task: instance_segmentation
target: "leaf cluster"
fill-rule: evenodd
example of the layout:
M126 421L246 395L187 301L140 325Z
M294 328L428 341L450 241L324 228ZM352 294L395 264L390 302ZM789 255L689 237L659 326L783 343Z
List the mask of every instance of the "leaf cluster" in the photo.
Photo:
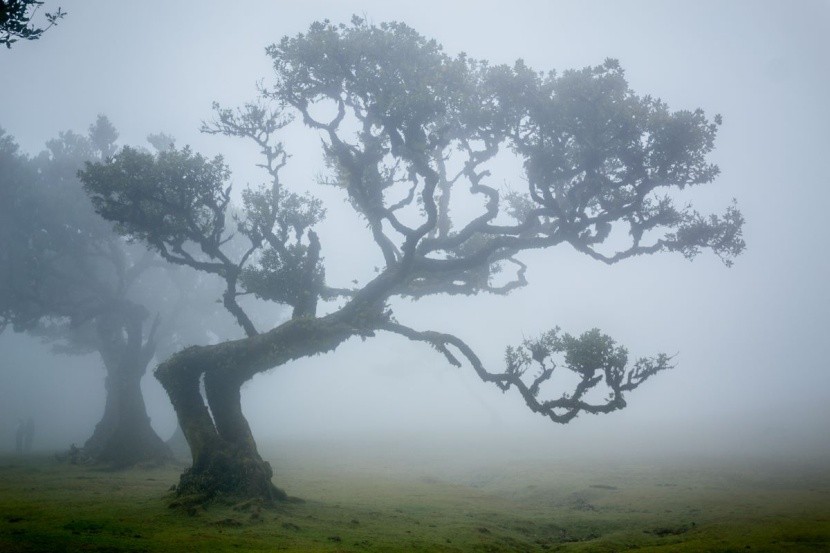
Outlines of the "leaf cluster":
M514 386L518 388L531 408L557 422L567 422L581 412L596 413L606 413L626 406L623 393L635 389L644 381L658 372L671 368L671 357L662 353L650 358L640 358L630 368L627 348L616 344L615 340L595 328L576 336L561 334L558 327L534 339L525 340L520 346L508 346L505 351L505 373L495 376L497 383L504 389ZM559 399L539 401L537 397L542 386L563 369L579 377L571 393L563 393ZM607 396L603 402L590 401L585 397L601 383L605 385ZM534 365L539 370L528 385L522 377Z
M187 148L180 150L171 149L154 154L125 146L113 159L106 163L88 163L82 174L84 185L96 209L105 219L117 222L119 229L125 234L145 241L161 252L168 247L178 251L188 239L209 250L219 246L225 227L225 211L230 200L229 171L220 156L209 160Z
M661 100L632 92L616 59L579 70L539 73L520 60L512 66L496 66L461 55L450 58L434 40L428 40L403 23L370 24L356 17L350 25L315 22L307 33L285 38L268 48L277 78L262 97L295 109L309 127L321 130L332 181L347 191L351 205L366 219L388 265L412 263L409 282L396 288L402 294L502 291L491 280L506 259L515 263L518 251L566 243L606 264L657 251L678 251L691 258L704 249L712 249L728 265L745 247L741 234L743 219L734 204L723 216L702 216L689 206L677 208L667 191L713 182L720 169L707 161L721 118L710 122L701 109L672 111ZM503 195L492 185L486 164L506 147L522 160L527 191L512 190ZM450 196L462 193L465 180L472 198L479 195L486 209L465 226L455 229L449 214ZM630 244L608 255L602 248L616 226L627 230ZM420 224L407 226L399 215L411 206L420 210ZM315 107L336 105L337 114L323 119ZM513 225L495 224L502 212L512 217ZM462 169L453 175L447 170L451 164ZM524 283L517 271L514 288Z
M100 117L89 129L89 137L66 131L47 143L47 149L32 158L21 153L11 137L0 132L0 171L5 175L0 184L2 229L0 245L4 269L0 282L2 310L17 330L31 330L48 317L65 317L79 322L90 319L123 291L126 285L128 260L125 253L117 244L122 240L94 212L75 175L86 160L100 158L108 144L102 141L94 143L91 137L110 123L105 118Z
M10 49L12 45L20 39L27 40L37 40L46 30L57 24L58 20L67 15L59 6L55 12L43 13L48 25L44 27L37 27L32 21L43 2L38 0L0 0L0 45L4 45Z
M48 142L44 151L33 157L21 153L13 138L0 131L0 218L0 325L35 335L53 344L53 348L66 354L99 350L108 344L127 348L127 337L121 332L130 329L132 342L144 333L147 356L176 344L188 344L203 338L211 318L205 309L198 309L199 316L185 328L180 324L200 301L205 285L199 277L180 282L183 277L166 268L162 272L159 260L142 246L130 243L113 230L112 225L97 215L78 178L78 172L89 162L105 162L116 149L117 131L106 117L100 115L85 135L66 131ZM161 340L149 339L149 324L152 314L163 316L159 324L164 334Z

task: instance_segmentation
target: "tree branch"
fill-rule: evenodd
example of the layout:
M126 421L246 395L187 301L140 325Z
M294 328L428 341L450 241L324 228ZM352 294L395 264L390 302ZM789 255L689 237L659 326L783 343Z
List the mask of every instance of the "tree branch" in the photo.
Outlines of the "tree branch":
M486 370L479 358L467 344L453 335L432 331L418 331L392 321L380 325L379 329L395 333L414 341L426 342L447 358L453 366L461 366L457 357L449 350L449 346L455 347L468 362L483 381L495 383L503 392L513 387L519 391L529 409L559 423L567 423L582 412L593 414L608 413L626 406L623 392L635 389L643 382L658 372L671 368L669 355L661 354L654 358L640 359L628 373L624 369L628 353L622 348L614 349L614 342L594 329L576 339L566 334L561 340L557 335L558 329L552 331L536 342L526 341L524 347L529 349L530 353L512 348L507 349L506 358L508 362L507 371L500 373L492 373ZM580 380L571 394L564 393L557 399L541 401L537 399L541 386L553 376L555 366L547 367L544 361L555 352L565 352L566 367L580 376ZM605 402L599 403L588 402L582 397L604 379L610 392ZM531 358L539 364L541 370L531 384L527 385L522 377ZM597 342L605 349L602 358L591 358Z

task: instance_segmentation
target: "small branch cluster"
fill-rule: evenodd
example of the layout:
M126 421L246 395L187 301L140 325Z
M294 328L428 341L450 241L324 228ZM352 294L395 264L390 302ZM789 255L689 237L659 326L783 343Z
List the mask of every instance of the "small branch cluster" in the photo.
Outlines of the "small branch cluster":
M577 337L568 334L560 335L558 327L533 340L526 340L517 347L507 346L505 353L505 371L500 373L489 372L467 344L453 335L431 331L417 331L394 322L388 322L381 328L412 340L426 342L443 355L454 366L461 366L458 356L452 353L450 345L467 360L482 380L493 383L505 392L515 386L530 409L558 423L567 423L582 412L592 414L607 413L626 407L624 392L632 391L656 373L672 368L672 357L662 353L650 358L640 358L629 368L627 348L616 345L615 341L597 329L590 330ZM556 372L566 371L579 377L571 392L563 392L557 399L539 399L540 391ZM608 395L601 401L587 399L603 383ZM537 369L531 379L524 377L533 366Z

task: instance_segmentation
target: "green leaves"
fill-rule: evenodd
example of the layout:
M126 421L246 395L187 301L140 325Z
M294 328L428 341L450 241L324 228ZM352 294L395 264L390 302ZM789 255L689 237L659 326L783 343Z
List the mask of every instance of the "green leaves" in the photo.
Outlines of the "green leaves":
M446 135L469 90L471 65L463 55L453 59L446 55L436 41L428 40L404 24L395 22L370 25L360 18L354 18L351 25L334 25L326 21L314 23L307 33L284 39L266 49L273 62L278 80L270 95L303 111L305 123L326 125L313 119L308 110L309 106L324 100L334 101L350 108L358 119L370 127L396 133L413 148L423 148L433 141L447 141Z
M102 158L107 158L111 156L115 153L116 149L115 143L119 135L115 128L106 116L100 115L96 118L96 122L89 127L89 138L91 143L99 151Z
M347 188L353 206L379 230L384 219L410 242L424 227L401 227L393 213L399 206L383 206L384 195L400 198L419 190L422 183L438 180L445 164L463 166L474 193L486 194L487 169L478 169L504 146L509 146L522 160L528 184L527 193L508 192L501 207L494 202L488 211L460 234L472 240L482 231L496 242L500 238L483 226L498 215L500 208L505 210L522 224L509 230L516 235L532 228L537 237L553 244L570 241L576 248L608 263L659 250L682 251L689 258L710 247L728 264L743 248L740 232L743 221L736 207L730 208L728 226L721 219L696 218L691 209L676 210L667 195L670 190L712 182L720 170L706 158L713 148L720 120L709 121L701 109L670 111L665 102L632 92L618 60L607 59L601 65L557 73L539 73L520 60L511 66L491 66L462 54L453 57L403 23L370 24L355 17L350 25L334 25L327 20L313 24L307 33L284 38L266 50L273 61L277 81L265 96L296 109L308 125L323 131L325 154L335 172L335 181ZM615 226L629 227L631 246L608 257L592 249L606 241ZM429 217L435 192L425 183L423 193L415 195ZM388 237L377 236L387 261L393 258ZM338 108L324 117L316 108L327 104ZM393 184L397 189L393 195L387 190Z
M717 125L708 122L701 110L670 112L664 103L648 96L640 97L630 90L621 68L615 60L607 60L603 65L564 72L561 76L537 74L532 80L522 65L514 71L514 78L526 82L519 96L505 99L517 112L518 121L511 131L514 148L523 157L531 184L542 197L550 195L549 201L565 211L592 213L626 205L632 194L644 195L657 186L684 186L709 182L718 174L717 167L706 163L705 156L713 148Z
M210 160L186 148L177 150L172 145L153 154L126 147L106 162L88 163L80 175L96 209L105 219L115 222L121 233L144 242L169 261L219 275L228 285L222 300L251 335L256 332L236 302L238 280L246 290L260 298L294 306L310 303L309 291L319 294L323 284L323 271L319 261L319 243L314 253L304 241L312 226L323 218L324 211L318 199L285 191L278 183L243 191L242 211L234 215L237 230L250 241L250 246L240 251L233 233L226 229L226 220L230 212L230 172L220 156Z
M698 212L690 210L683 214L682 221L677 227L676 231L668 236L668 248L674 251L680 251L686 258L690 259L697 255L703 248L711 249L723 262L727 266L732 266L734 258L741 254L745 248L745 242L742 237L742 230L744 219L736 204L735 200L722 216L711 215L707 217L701 216Z
M711 182L720 173L717 166L707 162L721 121L719 114L711 123L701 109L670 111L664 102L649 96L639 96L630 89L617 60L606 60L603 65L548 75L531 71L520 61L512 68L500 67L492 71L498 74L500 104L511 113L506 133L515 152L523 158L529 193L508 195L512 216L521 221L536 208L538 213L554 217L545 221L550 233L558 232L577 237L568 239L576 248L610 264L631 256L663 250L680 251L690 259L705 248L713 250L728 266L745 249L741 234L743 218L734 203L723 216L702 217L691 208L675 209L668 191ZM613 225L628 225L632 245L609 257L592 249L609 237ZM653 241L642 245L645 236Z
M197 243L203 248L209 250L218 248L225 226L225 209L229 201L230 187L228 183L230 174L221 157L209 160L187 148L177 150L172 148L154 155L125 146L114 158L106 162L88 163L80 175L96 209L105 219L116 222L120 230L127 235L143 240L156 249L163 249L165 244L180 248L187 239Z
M280 247L276 244L285 244L292 236L298 240L301 239L306 230L312 227L324 218L325 211L320 200L307 194L303 196L287 191L283 188L263 186L253 189L249 188L242 192L243 204L243 212L238 225L239 230L254 241L266 240L274 247Z
M325 212L320 201L308 195L302 196L277 188L263 186L257 189L248 189L243 192L243 212L238 224L240 232L249 237L253 243L267 244L252 266L246 267L241 274L241 282L245 289L260 298L296 307L305 300L309 289L318 295L324 284L324 271L319 259L309 259L320 254L311 252L309 246L301 241L314 225L323 219ZM310 261L314 267L306 266Z
M295 243L279 249L267 248L260 257L257 264L244 270L241 277L241 281L246 290L253 293L259 298L293 306L298 305L302 300L306 290L311 289L320 290L324 283L324 273L321 264L317 263L313 270L310 281L305 265L309 248L303 244Z
M505 357L509 371L518 374L523 374L534 361L543 369L553 369L558 366L589 377L599 370L614 374L624 369L628 361L628 353L626 348L617 345L613 339L596 328L589 330L577 337L566 333L560 336L560 329L557 327L536 338L524 340L520 347L507 347Z
M625 407L624 392L630 391L658 372L672 368L670 356L662 353L650 358L640 358L632 366L628 367L628 351L598 329L594 328L576 337L569 334L560 335L557 327L535 339L526 340L518 347L507 346L505 354L506 370L501 374L486 373L487 379L494 381L504 390L514 385L520 392L531 409L546 416L555 422L566 423L582 412L595 413L606 413ZM559 369L567 369L575 378L559 378L558 384L565 386L570 379L572 391L563 393L559 398L542 400L537 399L544 384L561 373ZM590 397L597 387L604 380L606 393L603 401L598 402ZM534 379L528 384L523 377L534 361L539 369Z
M610 374L618 373L624 369L628 361L628 354L627 349L621 346L617 346L615 341L609 336L601 333L599 329L594 328L576 337L566 334L561 338L561 351L565 352L564 358L566 366L573 371L584 374L592 374L598 370L603 370Z
M38 0L3 0L0 4L0 45L4 45L8 48L19 39L28 40L37 40L44 32L57 23L59 19L63 18L66 14L59 6L55 12L48 12L43 14L48 24L44 27L38 27L31 22L43 2Z
M114 232L111 224L97 216L77 177L78 170L91 161L100 161L117 136L114 128L105 117L101 116L90 128L88 137L67 131L47 143L47 150L32 158L19 154L14 143L0 131L0 237L0 264L4 269L0 274L0 312L5 319L12 322L16 330L37 331L39 335L53 339L62 337L73 343L82 341L80 326L122 306L128 293L132 301L138 294L134 285L143 271L148 268L150 258L143 249L139 253Z

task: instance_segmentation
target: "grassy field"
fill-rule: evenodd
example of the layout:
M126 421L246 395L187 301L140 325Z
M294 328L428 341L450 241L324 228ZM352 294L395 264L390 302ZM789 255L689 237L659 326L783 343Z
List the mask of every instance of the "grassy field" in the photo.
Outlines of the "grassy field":
M458 463L437 457L401 461L375 455L370 463L355 453L295 447L292 451L269 455L277 473L276 482L302 500L267 509L255 504L215 505L194 510L170 509L164 499L182 467L140 468L125 472L109 472L95 467L61 464L46 456L24 458L0 457L0 551L7 553L22 551L385 551L645 551L768 552L830 551L830 470L822 463L783 464L746 461L631 463L543 461Z

